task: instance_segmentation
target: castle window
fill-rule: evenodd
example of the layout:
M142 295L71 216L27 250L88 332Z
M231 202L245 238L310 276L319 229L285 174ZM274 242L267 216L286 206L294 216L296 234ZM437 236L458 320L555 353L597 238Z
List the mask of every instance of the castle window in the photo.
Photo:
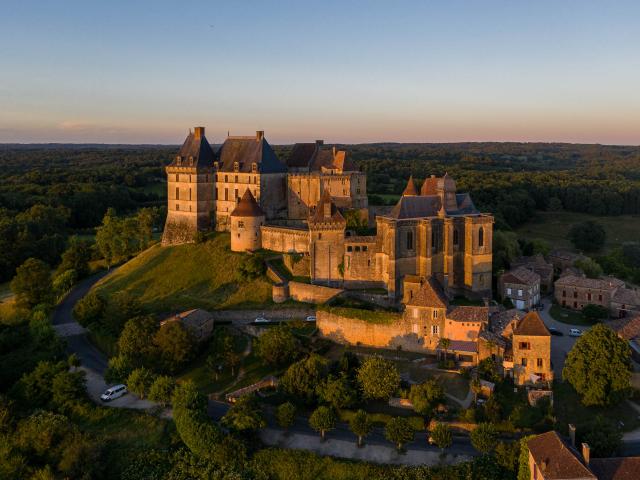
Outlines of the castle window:
M227 183L228 183L228 175L225 175L224 178L224 182Z
M483 247L484 245L484 228L482 227L480 227L478 233L478 245L479 247Z
M365 252L367 251L368 247L366 246L362 246L362 251Z
M239 221L237 226L239 227L237 228L244 228L244 223L243 221Z
M360 252L360 246L355 246L355 250L356 252Z
M179 200L179 189L180 188L176 187L175 192L175 199L178 200Z
M228 201L229 199L229 192L227 188L224 189L225 194L224 197L225 201Z
M453 242L454 246L458 246L459 242L459 238L458 230L456 229L454 229L453 234Z
M234 162L234 167L233 165L234 171L234 172L238 172L239 168L239 164L238 162ZM237 175L236 177L236 183L237 181Z
M522 357L521 360L521 365L524 367L528 366L527 365L527 359L526 357Z
M257 165L254 161L254 163L252 163L252 172L255 173L257 172ZM254 178L255 180L255 177Z
M537 366L538 368L542 368L543 366L543 359L541 358L537 358Z
M407 233L406 240L406 247L408 250L412 250L413 248L413 233L412 231L408 231Z
M239 198L238 189L234 189L234 197L236 201L237 202Z
M319 233L318 235L318 239L321 240L322 240L322 233Z
M193 200L192 199L192 190L193 189L189 188L189 201Z
M352 246L347 246L347 252L352 252Z
M235 183L238 183L238 175L235 175Z
M562 297L566 297L566 290L563 290L562 293Z
M437 309L433 309L433 311L432 315L434 319L437 319L438 317L438 311Z
M432 325L432 335L438 335L439 333L439 326L437 325Z
M190 156L189 159L189 165L192 166L194 161L193 156Z
M587 300L590 301L592 300L592 295L593 294L589 293L587 295Z
M520 350L530 350L530 343L528 342L519 342L518 346Z
M181 209L179 207L181 206L178 204L176 204L176 211L178 211Z
M432 229L431 240L431 247L433 252L437 251L436 250L436 233L435 229Z

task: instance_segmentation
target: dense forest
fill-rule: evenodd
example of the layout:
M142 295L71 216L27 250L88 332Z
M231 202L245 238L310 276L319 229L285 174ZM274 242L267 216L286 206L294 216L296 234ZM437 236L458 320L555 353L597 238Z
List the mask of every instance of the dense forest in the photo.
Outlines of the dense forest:
M539 210L582 212L598 215L640 214L640 147L560 144L517 143L398 144L386 143L339 146L348 150L362 170L367 173L370 204L393 204L403 189L410 174L420 180L432 174L441 175L447 172L456 180L459 190L471 192L478 208L495 213L497 229L509 230L527 221ZM71 234L93 234L110 207L121 217L132 215L142 207L158 207L156 229L162 225L166 194L164 168L178 146L78 145L0 145L0 282L11 279L16 268L28 258L37 257L55 267ZM289 154L291 146L274 146L282 160Z

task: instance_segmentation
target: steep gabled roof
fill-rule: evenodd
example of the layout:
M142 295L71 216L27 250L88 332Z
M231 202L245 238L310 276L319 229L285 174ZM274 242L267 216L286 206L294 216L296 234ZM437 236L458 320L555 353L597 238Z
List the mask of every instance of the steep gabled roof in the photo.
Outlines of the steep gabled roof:
M264 212L258 204L255 199L249 188L247 188L244 193L241 199L233 211L231 212L230 216L241 217L256 217L265 216Z
M204 127L196 127L194 132L190 132L178 153L173 159L170 166L201 167L205 167L212 168L215 160L215 155L211 147L204 134Z
M572 275L568 275L562 276L555 282L555 286L562 286L583 288L587 288L607 290L611 291L624 286L625 285L624 281L618 279L613 277L603 277L598 279L594 279Z
M334 147L332 148L321 148L316 152L310 165L310 171L322 171L322 169L332 170L336 170L344 172L353 171L358 171L346 151L338 150Z
M524 267L518 267L503 274L501 278L503 282L507 283L524 285L528 286L532 286L540 283L540 276L536 273Z
M619 319L614 320L606 323L607 325L617 333L621 337L627 340L631 340L635 338L640 338L640 313L630 317Z
M416 196L417 194L417 190L412 175L411 175L404 190L402 194L402 196Z
M283 173L287 171L286 166L280 161L271 147L260 131L256 136L234 137L228 137L218 151L219 163L219 171L228 172L234 172L234 164L238 162L238 172L248 173L252 172L252 164L256 163L259 173Z
M425 179L421 187L420 194L423 196L436 195L438 194L437 190L438 178L433 175Z
M432 277L430 277L424 281L414 297L407 302L407 305L412 306L438 308L446 308L448 304L447 298L440 284Z
M315 210L308 220L309 224L346 223L346 221L341 213L332 200L332 198L328 190L325 190ZM328 211L330 215L326 215Z
M599 480L637 480L640 476L640 456L634 457L595 458L590 460L589 467L596 475Z
M519 321L514 331L514 335L537 336L550 336L550 333L538 313L534 311L526 314L523 319Z
M318 143L295 143L287 160L287 166L291 168L308 168L310 165L319 147Z
M563 441L555 431L550 431L530 439L527 443L530 452L541 473L545 480L588 479L597 480L596 476L586 467L575 450Z
M487 322L489 310L488 307L478 306L451 306L446 316L447 319L459 322Z

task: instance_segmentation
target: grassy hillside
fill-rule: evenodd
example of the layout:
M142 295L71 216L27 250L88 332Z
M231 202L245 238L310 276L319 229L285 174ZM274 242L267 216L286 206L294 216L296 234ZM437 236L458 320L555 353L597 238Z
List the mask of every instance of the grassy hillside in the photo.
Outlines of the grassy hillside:
M626 242L640 240L640 216L634 215L608 216L598 216L568 212L538 212L534 219L516 230L519 236L531 239L535 238L545 240L553 247L573 247L568 237L572 225L588 220L592 220L602 225L606 232L605 250L609 250Z
M95 287L99 293L107 296L120 291L127 291L138 298L145 309L151 312L163 312L196 308L215 309L248 308L271 303L271 283L264 277L249 281L243 281L236 272L245 254L232 253L229 248L229 234L215 234L206 243L168 247L153 246L119 268L117 272L103 280Z

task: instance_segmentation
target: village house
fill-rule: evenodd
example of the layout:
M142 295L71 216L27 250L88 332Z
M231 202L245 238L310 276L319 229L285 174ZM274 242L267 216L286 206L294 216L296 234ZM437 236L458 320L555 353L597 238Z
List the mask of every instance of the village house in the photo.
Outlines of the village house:
M512 340L513 364L512 374L516 385L550 384L553 380L553 371L551 363L551 335L537 312L530 312L517 322L513 330Z
M607 325L616 332L619 337L629 342L631 350L632 357L636 362L640 362L640 314L634 314L636 315L621 318L607 322Z
M200 309L194 309L179 313L178 313L160 322L160 326L173 322L180 322L196 341L201 342L207 339L211 336L213 330L214 322L213 316L207 311Z
M626 288L623 281L613 277L606 277L595 279L570 274L560 277L555 283L555 300L564 307L580 310L590 304L602 306L609 310L611 317L624 317L631 313L640 313L640 296L637 291Z
M576 261L585 259L586 258L583 254L576 253L566 249L554 249L547 256L549 261L552 265L554 269L554 273L558 275L564 270L569 267L573 267Z
M540 276L535 272L524 267L519 267L508 271L501 275L498 281L499 293L503 299L509 298L515 307L520 310L530 309L539 304L540 300Z
M540 277L540 287L542 292L551 292L553 288L554 270L553 265L545 259L542 254L538 254L531 256L522 256L513 260L510 264L512 270L522 267L537 273Z
M550 431L536 436L527 442L529 453L529 480L637 480L640 469L640 457L591 458L590 446L583 442L579 453L576 448L575 441L575 427L570 425L571 440L567 441L554 431Z

